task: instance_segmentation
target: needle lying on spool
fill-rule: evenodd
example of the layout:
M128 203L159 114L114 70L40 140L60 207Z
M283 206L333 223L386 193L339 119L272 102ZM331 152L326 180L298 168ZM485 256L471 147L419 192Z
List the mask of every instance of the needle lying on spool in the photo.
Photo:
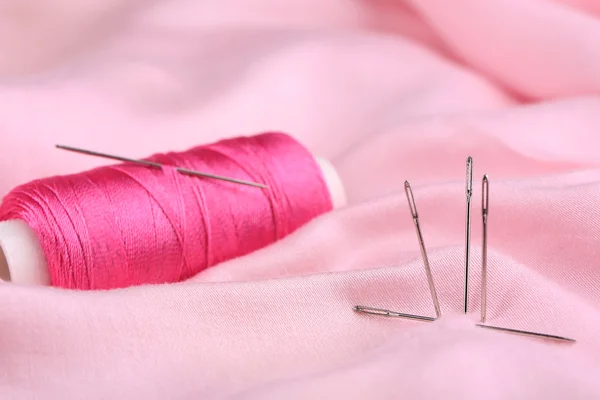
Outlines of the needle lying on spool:
M486 319L487 297L487 280L488 276L487 272L487 233L489 206L489 180L487 175L484 175L482 182L482 206L483 228L482 253L481 298L481 323L476 325L479 327L505 332L546 339L550 339L562 341L575 342L575 340L573 339L560 336L521 330L488 325L483 325Z
M147 160L135 159L88 150L81 149L62 145L56 145L57 148L77 153L79 153L114 160L133 163L161 169L163 168L163 164ZM231 182L249 186L267 189L268 186L258 183L217 175L179 167L175 167L178 172L182 174L209 178Z
M422 257L428 281L431 296L433 301L436 314L436 318L402 313L397 312L384 309L360 306L355 306L354 311L382 316L404 318L425 321L434 321L441 316L441 311L436 290L422 234L420 227L417 209L413 194L409 181L405 181L405 191L411 214L415 227L420 247Z
M0 276L16 284L52 286L72 290L109 290L149 284L177 283L197 275L222 262L246 255L281 240L319 216L343 204L345 196L335 168L326 161L313 156L305 147L291 136L281 132L265 132L256 135L225 139L177 152L169 151L129 162L115 162L76 173L39 178L17 186L4 196L0 205ZM244 179L269 185L269 191L248 188L229 183L186 176L176 171L175 165L220 176ZM164 165L163 170L152 164L146 166L146 160ZM290 168L301 173L290 173Z

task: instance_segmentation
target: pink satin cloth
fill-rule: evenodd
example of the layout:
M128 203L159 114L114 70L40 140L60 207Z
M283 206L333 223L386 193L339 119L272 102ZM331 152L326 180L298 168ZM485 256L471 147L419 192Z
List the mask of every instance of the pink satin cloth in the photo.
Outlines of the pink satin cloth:
M594 0L287 0L211 0L45 2L7 0L0 9L0 64L1 194L33 178L82 170L104 162L53 150L56 142L136 156L267 130L289 131L315 153L333 161L345 184L350 205L319 218L273 246L207 270L184 283L101 292L70 292L53 289L0 284L0 398L147 399L596 399L600 398L600 98L600 3ZM490 178L488 323L573 337L576 344L556 344L477 328L481 253L480 178L486 172ZM433 307L402 182L411 179L443 313L441 321L425 323L356 314L351 308L358 304L433 316ZM471 294L472 313L461 314L464 266L465 159L470 154L475 160Z

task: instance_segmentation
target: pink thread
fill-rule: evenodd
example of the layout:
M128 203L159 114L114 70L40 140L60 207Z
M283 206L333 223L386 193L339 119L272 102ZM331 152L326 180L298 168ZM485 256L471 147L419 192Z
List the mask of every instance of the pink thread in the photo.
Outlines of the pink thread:
M153 155L149 160L266 184L270 189L263 189L210 179L180 175L172 168L156 169L130 164L102 167L79 174L41 179L18 187L8 194L0 208L0 220L23 219L37 233L46 256L52 285L65 288L82 289L104 289L125 287L138 284L176 282L192 276L206 268L261 248L289 234L308 221L332 208L331 199L318 164L305 148L289 136L279 133L268 133L255 136L236 138L194 148L185 152Z

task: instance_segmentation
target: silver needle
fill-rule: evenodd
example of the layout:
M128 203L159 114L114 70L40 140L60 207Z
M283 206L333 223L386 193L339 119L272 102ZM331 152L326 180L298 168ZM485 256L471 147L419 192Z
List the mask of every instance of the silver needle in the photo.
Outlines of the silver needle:
M481 323L485 323L486 318L487 298L487 221L489 206L489 183L488 176L484 175L482 182L482 219L483 223L482 238L482 259L481 304Z
M393 311L382 309L360 306L355 306L354 311L370 314L388 317L402 318L419 320L424 321L434 321L437 319L432 317L422 316L410 314L400 313Z
M94 151L81 149L62 145L56 145L56 148L78 153L114 160L133 163L161 169L163 168L163 164L146 160L139 159L135 159L119 156L102 153ZM175 167L178 172L183 174L203 177L226 181L254 187L265 188L269 188L266 185L258 183L222 176L214 174L197 171L184 168Z
M550 339L562 341L575 342L575 339L560 336L541 333L534 332L515 329L505 328L494 326L480 324L476 324L478 327L495 330L501 331L509 333L519 334L528 336L532 336L540 338Z
M433 301L436 314L436 318L411 314L401 313L384 309L361 306L359 305L354 307L355 311L369 314L390 317L404 318L425 321L434 321L441 316L440 307L430 266L427 255L418 218L417 208L409 181L405 181L405 191L409 205L410 210L416 230L428 281L430 291Z
M510 333L536 337L538 338L558 340L563 341L575 342L575 340L573 339L560 336L523 330L499 327L498 326L484 325L486 319L487 297L487 220L489 209L489 180L487 175L484 175L482 182L482 208L483 228L482 251L482 271L481 294L481 324L475 324L479 327L489 329Z
M405 181L405 190L411 213L417 234L421 252L426 273L429 287L433 302L437 318L441 317L441 311L430 266L421 230L416 205L411 187L409 181Z
M468 314L468 299L469 275L470 253L471 229L471 201L472 191L473 159L469 156L466 162L466 227L465 250L465 275L464 298L464 313Z

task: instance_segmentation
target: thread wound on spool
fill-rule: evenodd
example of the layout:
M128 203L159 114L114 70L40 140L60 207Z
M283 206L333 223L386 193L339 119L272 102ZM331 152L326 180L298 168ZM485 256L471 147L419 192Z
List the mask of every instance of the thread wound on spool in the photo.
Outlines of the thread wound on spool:
M157 154L146 159L158 162L266 184L270 189L260 189L222 181L182 175L169 166L160 170L132 164L123 164L98 168L78 174L40 179L18 187L9 193L0 207L0 220L22 219L36 232L47 260L52 285L65 288L82 289L104 289L125 287L145 283L163 283L180 281L222 261L244 255L281 239L312 219L332 209L332 201L320 169L312 155L299 143L289 136L281 133L266 133L261 135L224 140L178 153Z

